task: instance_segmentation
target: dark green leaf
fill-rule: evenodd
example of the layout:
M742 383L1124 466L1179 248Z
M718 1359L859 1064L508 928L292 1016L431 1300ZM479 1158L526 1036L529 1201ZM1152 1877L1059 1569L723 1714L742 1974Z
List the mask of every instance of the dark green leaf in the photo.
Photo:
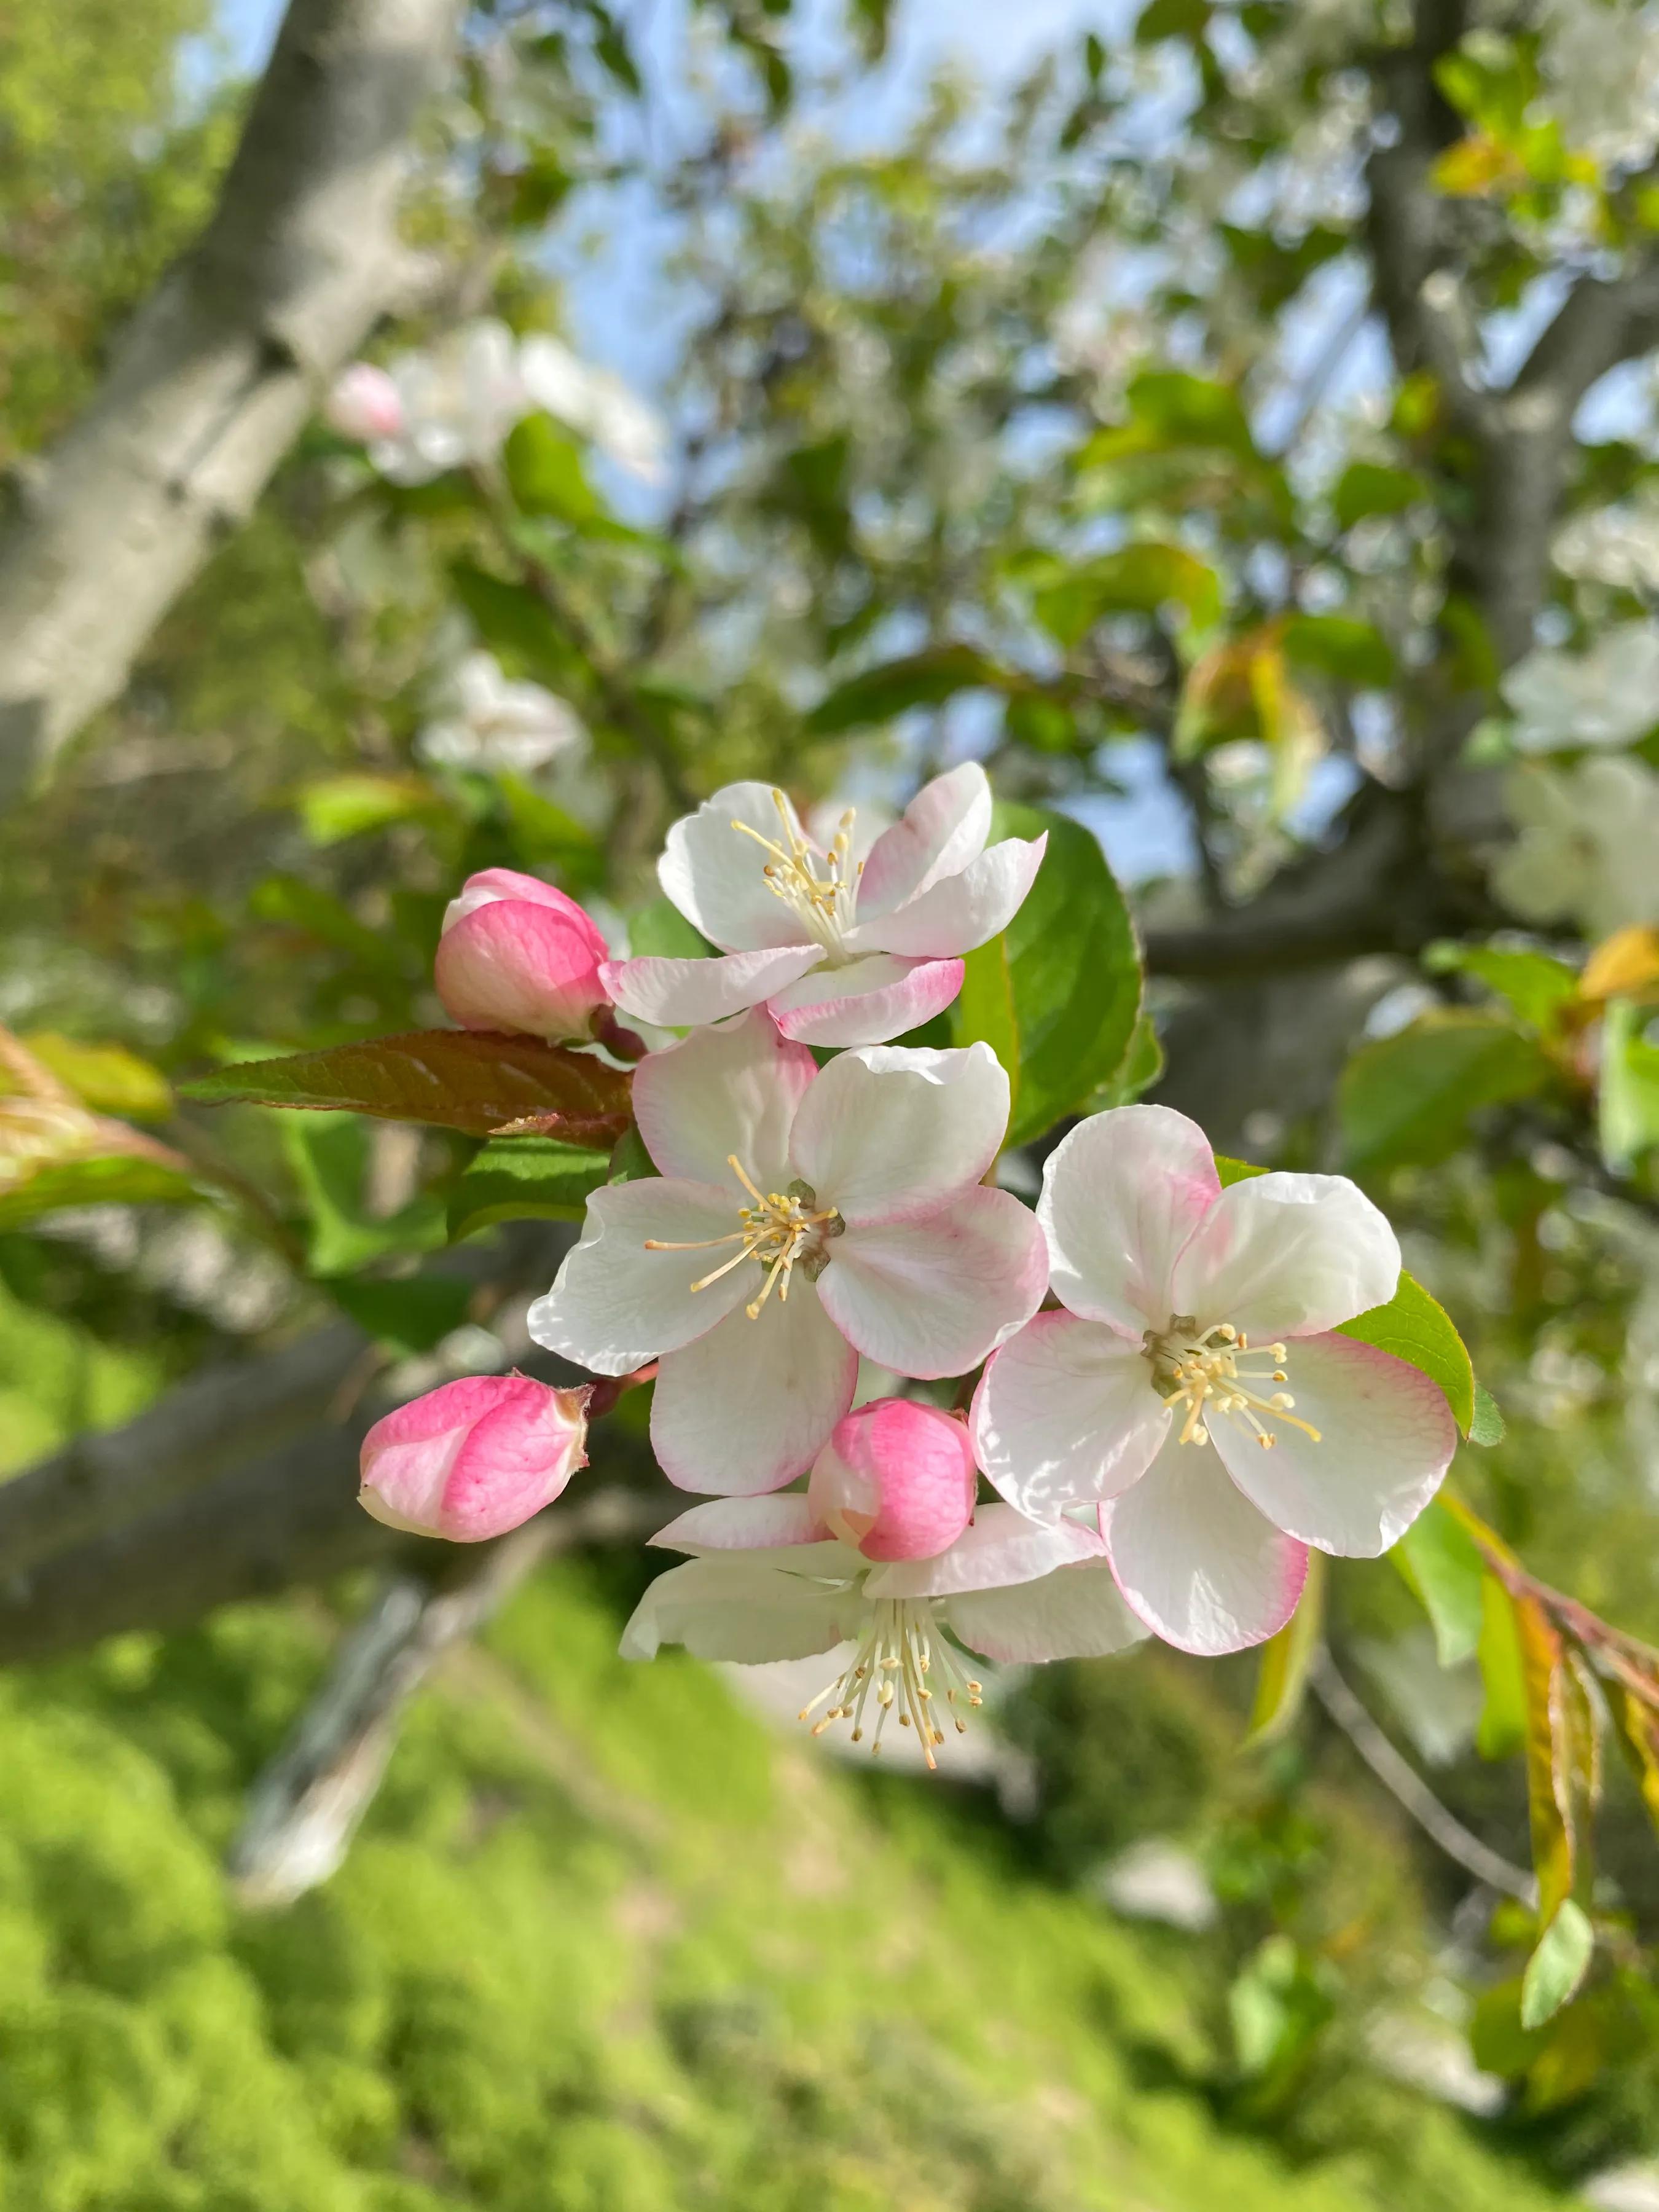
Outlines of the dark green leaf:
M610 1183L622 1183L657 1176L659 1172L646 1148L636 1127L631 1123L617 1143L611 1157L606 1180Z
M580 445L543 412L524 416L507 439L502 457L514 499L523 513L551 517L578 527L601 517L606 510L586 477Z
M1474 1012L1447 1012L1431 1014L1395 1034L1360 1047L1344 1069L1337 1096L1346 1166L1362 1175L1402 1163L1431 1164L1449 1156L1464 1139L1471 1115L1483 1108L1533 1095L1550 1079L1551 1067L1534 1039L1507 1019Z
M1150 0L1135 21L1134 42L1144 46L1176 36L1194 42L1206 27L1212 11L1212 0Z
M464 1280L439 1276L416 1276L390 1280L345 1280L330 1285L334 1302L365 1331L398 1356L415 1357L429 1351L467 1321L472 1287Z
M1334 497L1334 509L1339 526L1345 531L1365 517L1395 515L1423 502L1432 496L1422 478L1410 471L1360 460L1349 465L1339 480Z
M529 586L504 580L464 559L452 563L450 573L454 590L485 645L527 675L558 688L584 679L586 667L568 636Z
M310 1222L307 1261L313 1274L323 1278L349 1273L385 1255L427 1251L444 1243L442 1212L435 1199L423 1195L387 1218L368 1215L364 1205L370 1162L369 1132L356 1114L314 1113L282 1126L283 1145Z
M915 707L937 705L962 690L974 688L1005 689L1010 680L1007 671L974 647L951 643L869 669L834 688L806 717L805 727L811 735L830 735L891 720Z
M1375 625L1344 615L1297 613L1285 622L1281 635L1283 652L1293 667L1317 672L1346 684L1362 689L1384 689L1393 683L1396 671L1393 651Z
M548 1138L501 1139L485 1145L466 1168L450 1194L447 1230L452 1242L491 1224L516 1218L581 1218L588 1193L609 1179L611 1150L567 1144Z
M1091 1112L1135 1103L1157 1082L1164 1069L1164 1054L1152 1016L1144 1011L1139 1014L1120 1066L1088 1103Z

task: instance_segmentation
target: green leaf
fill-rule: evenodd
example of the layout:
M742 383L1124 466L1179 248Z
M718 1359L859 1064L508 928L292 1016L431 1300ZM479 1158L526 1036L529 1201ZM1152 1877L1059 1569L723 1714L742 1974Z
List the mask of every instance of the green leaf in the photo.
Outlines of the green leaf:
M1345 532L1364 518L1397 514L1432 498L1425 481L1414 472L1362 460L1349 464L1339 480L1334 496L1334 510L1339 527Z
M415 1357L429 1351L467 1321L473 1287L467 1281L443 1276L415 1276L396 1279L340 1281L329 1286L335 1303L366 1332L398 1356Z
M189 1175L146 1158L113 1155L65 1160L45 1166L0 1190L0 1231L18 1229L44 1215L66 1207L115 1203L133 1205L194 1202L207 1194Z
M635 1125L631 1123L615 1146L610 1159L605 1182L615 1184L657 1176L659 1171L652 1159Z
M1279 1740L1291 1729L1302 1709L1310 1662L1322 1641L1324 1627L1327 1570L1324 1554L1311 1550L1307 1559L1307 1576L1300 1599L1290 1621L1262 1646L1247 1743L1256 1747Z
M1194 43L1202 35L1212 13L1212 0L1149 0L1134 23L1134 42L1145 46L1177 36Z
M606 509L586 479L580 446L546 414L538 412L525 416L510 433L501 454L513 497L522 513L551 517L578 527L603 517Z
M628 939L630 957L707 957L714 949L665 895L628 918Z
M580 1219L588 1194L609 1179L611 1150L566 1144L550 1138L501 1139L483 1146L460 1176L451 1194L447 1215L451 1242L497 1223L519 1218Z
M1527 1697L1521 1646L1513 1603L1503 1584L1489 1571L1482 1582L1482 1624L1476 1651L1486 1697L1476 1735L1476 1748L1489 1761L1506 1758L1524 1747L1527 1738Z
M437 1030L410 1033L228 1067L183 1087L183 1094L209 1104L240 1102L299 1109L344 1109L374 1116L458 1128L479 1136L510 1133L557 1134L568 1142L605 1141L618 1135L629 1120L629 1075L586 1054L523 1037L479 1032Z
M1263 1166L1217 1153L1214 1157L1218 1180L1224 1189L1241 1182L1259 1176L1270 1171Z
M1360 689L1385 689L1393 683L1396 671L1394 652L1374 624L1343 615L1297 613L1290 617L1282 626L1281 642L1285 659L1295 667L1316 672Z
M561 690L587 675L586 664L537 595L527 585L504 580L464 559L451 564L450 574L454 591L472 621L483 642L521 672Z
M1540 1031L1552 1027L1559 1012L1578 994L1579 975L1567 963L1541 952L1527 949L1439 941L1425 948L1423 964L1432 973L1458 972L1472 975L1505 1003L1518 1020Z
M256 921L300 932L347 955L365 969L382 976L402 976L405 971L404 951L392 934L374 930L360 921L345 903L333 894L292 875L280 874L264 878L249 895L249 914Z
M1469 1443L1484 1447L1492 1447L1502 1442L1506 1432L1506 1425L1503 1413L1495 1399L1477 1380L1474 1388L1473 1415L1467 1432Z
M1431 1014L1395 1034L1362 1046L1347 1062L1339 1085L1338 1107L1346 1165L1352 1173L1368 1174L1401 1163L1432 1164L1450 1156L1463 1140L1471 1115L1483 1108L1534 1095L1551 1078L1551 1066L1535 1040L1506 1018L1474 1012L1446 1012Z
M1659 1141L1659 1045L1650 1041L1645 1032L1653 1011L1624 998L1612 998L1607 1003L1603 1031L1599 1113L1599 1139L1605 1159L1614 1172L1627 1173L1639 1155Z
M352 1273L374 1261L391 1255L423 1252L444 1243L441 1210L434 1199L422 1195L391 1217L372 1218L363 1210L370 1156L368 1131L356 1114L315 1113L282 1127L283 1149L306 1206L310 1230L307 1260L313 1274L324 1278Z
M1215 570L1183 547L1147 541L1127 545L1066 570L1034 592L1032 605L1037 619L1062 646L1071 648L1106 614L1115 612L1155 613L1170 603L1182 606L1200 627L1208 627L1219 617L1222 603L1221 582Z
M163 1121L172 1113L173 1102L170 1085L160 1070L118 1043L85 1044L52 1032L33 1032L20 1039L27 1052L90 1109L141 1121ZM0 1087L3 1087L3 1071L0 1071Z
M1340 1332L1406 1361L1434 1381L1445 1394L1461 1432L1468 1433L1474 1415L1474 1380L1469 1356L1454 1324L1436 1299L1411 1275L1402 1270L1395 1294L1386 1304L1372 1309L1340 1325Z
M295 799L308 842L324 848L360 834L414 818L442 817L443 802L432 786L422 779L353 773L317 780L300 788Z
M1134 1103L1162 1076L1166 1059L1152 1016L1143 1010L1138 1018L1122 1059L1111 1078L1097 1091L1088 1103L1091 1113Z
M1437 1499L1420 1515L1389 1555L1425 1607L1433 1629L1440 1666L1449 1668L1474 1656L1480 1644L1484 1620L1483 1584L1486 1572L1479 1551L1468 1533Z
M1031 892L1005 933L1001 951L977 960L971 996L966 987L951 1013L955 1042L988 1042L1008 1068L1017 1101L1006 1142L1016 1146L1044 1132L1066 1114L1080 1109L1121 1064L1139 1016L1142 975L1127 908L1096 839L1087 830L1062 815L999 804L993 835L1030 838L1047 831L1050 842Z
M1523 2030L1534 2031L1559 2011L1578 1990L1591 1962L1595 1946L1594 1929L1586 1912L1570 1897L1560 1904L1528 1963L1522 1982L1519 2021Z
M962 690L984 687L1005 690L1013 680L1008 672L975 648L964 644L947 644L871 668L835 687L805 719L807 733L821 737L889 720L915 707L937 705Z

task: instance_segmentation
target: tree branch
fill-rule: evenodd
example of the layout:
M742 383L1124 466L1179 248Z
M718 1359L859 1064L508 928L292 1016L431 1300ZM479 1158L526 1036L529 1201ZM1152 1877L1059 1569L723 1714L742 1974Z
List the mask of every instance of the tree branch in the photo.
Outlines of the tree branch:
M395 229L411 125L453 49L463 0L292 0L211 221L195 246L168 272L118 339L109 374L88 410L48 453L21 471L12 513L0 538L0 798L20 788L97 709L116 696L153 628L228 530L242 521L331 378L403 289L409 264Z

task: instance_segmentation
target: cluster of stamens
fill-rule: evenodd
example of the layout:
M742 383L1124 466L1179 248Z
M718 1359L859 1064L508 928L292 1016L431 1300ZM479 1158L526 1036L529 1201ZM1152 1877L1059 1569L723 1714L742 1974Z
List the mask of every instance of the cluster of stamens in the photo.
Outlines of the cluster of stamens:
M1280 1341L1252 1351L1248 1337L1226 1322L1199 1334L1193 1316L1173 1316L1166 1332L1147 1331L1142 1349L1153 1365L1155 1385L1172 1407L1185 1407L1185 1417L1176 1441L1202 1446L1211 1442L1210 1423L1220 1414L1241 1418L1262 1449L1272 1449L1277 1438L1262 1419L1301 1429L1314 1443L1321 1441L1321 1432L1293 1413L1294 1397L1280 1389L1264 1395L1258 1385L1286 1383L1287 1346Z
M939 1632L928 1600L888 1599L876 1601L872 1618L846 1670L798 1715L818 1736L837 1721L851 1721L851 1741L860 1743L865 1736L866 1711L874 1705L872 1754L879 1754L885 1725L896 1711L899 1727L914 1729L929 1769L936 1767L934 1749L946 1740L935 1716L936 1700L929 1676L935 1674L957 1733L964 1733L967 1724L957 1707L977 1708L982 1702L982 1683L969 1675L945 1636ZM811 1718L826 1699L832 1701L815 1722Z
M834 1208L818 1208L811 1191L798 1182L787 1192L763 1194L734 1154L727 1161L754 1203L738 1207L739 1229L725 1237L684 1243L647 1238L644 1248L652 1250L702 1250L738 1244L740 1249L718 1267L690 1285L693 1292L701 1291L753 1257L768 1270L762 1291L744 1308L749 1319L757 1319L775 1287L781 1303L787 1303L793 1271L797 1265L813 1280L826 1262L822 1241L842 1233L841 1216Z
M864 865L852 860L852 833L856 813L850 808L842 817L827 856L822 855L805 840L781 789L772 792L780 818L781 842L770 839L748 823L734 819L732 827L760 845L769 857L763 871L769 889L797 915L813 937L831 954L845 956L842 931L852 923L855 889ZM828 875L818 873L819 858L827 858Z

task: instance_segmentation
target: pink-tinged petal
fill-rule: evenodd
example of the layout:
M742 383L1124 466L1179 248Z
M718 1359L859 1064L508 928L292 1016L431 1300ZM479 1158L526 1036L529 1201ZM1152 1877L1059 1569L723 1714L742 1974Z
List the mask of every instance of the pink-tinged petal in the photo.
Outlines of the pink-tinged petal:
M625 1374L660 1353L676 1350L713 1329L732 1309L755 1291L759 1263L747 1262L696 1291L691 1287L740 1249L734 1241L702 1249L649 1249L647 1239L695 1246L738 1231L736 1198L708 1186L653 1177L597 1190L589 1198L581 1239L566 1255L550 1291L530 1306L526 1322L533 1341L593 1370L609 1374Z
M394 1411L371 1428L362 1443L360 1502L373 1516L393 1528L454 1541L483 1541L515 1528L562 1494L574 1474L585 1465L586 1388L557 1390L520 1374L461 1378Z
M1141 1481L1102 1508L1103 1526L1115 1574L1128 1605L1159 1637L1185 1650L1212 1656L1258 1644L1278 1632L1293 1613L1306 1577L1306 1548L1273 1527L1237 1488L1212 1449L1170 1439Z
M842 1417L812 1467L806 1494L811 1510L823 1529L839 1534L869 1560L890 1561L932 1558L951 1547L969 1526L975 1513L978 1475L964 1424L939 1408L912 1400L891 1397L872 1401Z
M1391 1547L1429 1503L1443 1480L1457 1442L1456 1425L1443 1391L1419 1370L1377 1349L1336 1333L1297 1339L1285 1360L1286 1385L1259 1385L1264 1397L1280 1389L1294 1400L1293 1414L1321 1432L1319 1443L1269 1412L1257 1417L1277 1441L1267 1449L1238 1417L1212 1417L1208 1424L1212 1441L1237 1486L1277 1527L1319 1549L1340 1556L1376 1557Z
M923 892L943 878L957 874L983 852L992 825L993 803L989 783L980 764L967 763L927 783L911 801L899 821L883 832L869 850L858 885L857 913L860 922L886 914Z
M604 963L599 969L600 981L624 1015L664 1027L691 1027L716 1022L757 1006L808 973L823 957L817 947L809 946L737 953L710 958L645 957Z
M647 1540L650 1546L691 1553L764 1549L827 1541L831 1534L802 1492L781 1492L750 1497L715 1498L688 1510L664 1526Z
M1155 1390L1149 1363L1108 1327L1063 1311L1040 1312L989 1361L975 1395L972 1426L979 1462L1003 1498L1036 1520L1051 1523L1073 1506L1098 1504L1139 1481L1158 1453L1171 1420L1169 1407Z
M1071 1522L1042 1528L1005 1504L981 1506L974 1522L945 1553L935 1557L901 1561L879 1568L866 1579L866 1595L872 1599L938 1596L1030 1582L1074 1562L1104 1558L1104 1544L1096 1531Z
M877 954L836 969L821 968L769 998L768 1006L783 1036L820 1048L876 1044L904 1035L951 1005L961 991L964 967L961 960L908 961Z
M860 924L847 936L849 948L927 957L951 957L970 951L998 934L1018 911L1032 885L1046 850L1046 835L1034 841L1006 840L991 848L957 874L946 877L894 912Z
M1398 1243L1387 1219L1352 1182L1340 1176L1273 1173L1235 1184L1224 1193L1182 1249L1173 1273L1174 1311L1194 1316L1201 1330L1227 1322L1258 1340L1323 1333L1395 1296L1401 1263Z
M788 1166L789 1133L799 1103L818 1072L807 1048L781 1039L769 1016L757 1010L717 1028L701 1029L678 1044L648 1056L636 1069L631 1091L635 1120L651 1158L664 1174L738 1190L727 1158L734 1153L763 1191L782 1188L794 1171Z
M875 1224L852 1229L825 1248L831 1257L818 1282L819 1297L836 1325L861 1354L895 1373L924 1379L965 1374L1029 1319L1041 1302L1046 1284L1046 1253L1035 1218L1008 1193L976 1187L923 1222Z
M793 1171L815 1192L822 1206L836 1207L847 1224L918 1220L976 1183L1001 1147L1011 1104L1008 1077L988 1045L981 1042L961 1051L876 1046L843 1054L817 1075L795 1116L790 1146Z
M1066 1565L1037 1580L1015 1586L969 1593L951 1599L944 1610L951 1629L968 1647L1005 1663L1039 1663L1065 1658L1089 1658L1112 1656L1145 1639L1148 1631L1125 1602L1114 1581L1108 1562Z
M1180 1307L1174 1301L1174 1265L1184 1245L1221 1194L1212 1154L1202 1131L1184 1116L1165 1107L1133 1105L1096 1115L1073 1129L1048 1158L1037 1211L1050 1246L1052 1289L1073 1312L1110 1324L1139 1344L1147 1327L1163 1330Z
M397 383L386 370L364 362L355 362L343 369L331 387L323 409L324 418L341 436L361 442L398 438L404 428L404 414L402 396Z
M764 871L771 857L752 836L732 826L738 822L787 850L787 837L773 787L755 781L726 785L696 811L670 827L657 873L664 891L678 910L713 943L727 951L757 951L807 943L810 935L794 910L770 890ZM782 801L787 822L799 829L793 805L786 796Z
M465 1028L516 1032L551 1040L587 1036L595 1013L610 1001L592 949L591 933L546 904L504 900L482 904L443 933L433 963L434 988L447 1012Z
M604 936L584 908L567 893L538 878L507 868L497 867L477 872L467 878L460 892L447 905L441 927L446 933L481 908L505 900L540 907L562 916L585 937L595 964L608 957L609 949Z
M654 1390L650 1427L653 1449L664 1473L678 1487L723 1496L751 1495L776 1489L807 1470L851 1401L857 1381L857 1357L823 1311L811 1285L797 1273L787 1304L775 1292L753 1322L740 1309L707 1336L663 1359Z
M717 1553L695 1558L659 1577L650 1586L623 1632L620 1650L629 1659L651 1659L664 1643L678 1643L702 1659L753 1664L809 1656L831 1650L860 1631L863 1608L856 1593L846 1586L825 1588L816 1577L843 1573L848 1553L836 1543L748 1553Z

